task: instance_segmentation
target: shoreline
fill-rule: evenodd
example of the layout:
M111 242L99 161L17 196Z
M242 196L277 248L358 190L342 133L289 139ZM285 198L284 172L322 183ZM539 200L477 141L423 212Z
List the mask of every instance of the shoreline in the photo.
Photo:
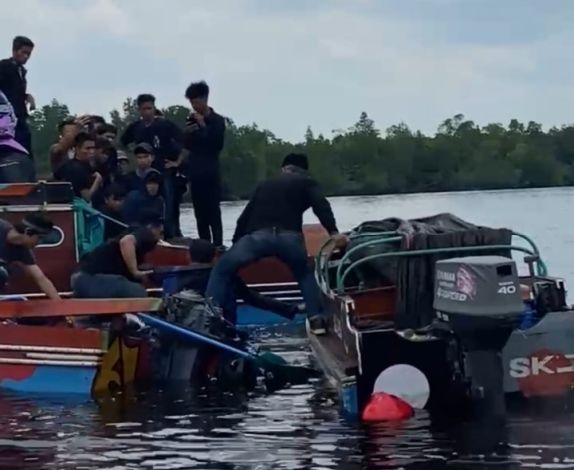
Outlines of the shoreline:
M482 189L467 189L447 190L425 191L402 192L392 193L375 193L353 194L341 194L327 195L328 199L343 198L366 198L389 197L405 196L428 195L437 196L455 194L484 193L505 193L525 191L534 192L539 192L549 190L554 190L574 188L574 185L561 185L557 186L526 187L512 188ZM232 203L247 202L249 198L222 198L221 203ZM191 205L189 198L185 197L182 206L187 205Z

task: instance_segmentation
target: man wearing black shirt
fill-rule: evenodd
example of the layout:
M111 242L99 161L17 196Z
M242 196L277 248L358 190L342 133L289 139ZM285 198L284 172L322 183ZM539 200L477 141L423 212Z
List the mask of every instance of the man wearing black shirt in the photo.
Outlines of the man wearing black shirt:
M4 220L0 220L0 263L10 270L15 264L27 275L32 278L43 293L49 298L55 300L60 298L58 292L51 281L49 280L37 264L35 257L32 251L40 242L41 236L50 232L53 227L53 223L44 216L39 214L28 214L19 224L13 225ZM4 266L1 271L6 272Z
M209 88L205 82L191 83L186 92L186 96L189 100L194 111L189 117L184 132L184 147L188 160L188 177L190 184L191 195L197 226L199 238L212 242L217 246L223 245L223 236L220 206L221 190L219 155L224 145L225 119L208 106Z
M72 275L71 283L75 298L134 298L147 296L146 288L140 283L152 272L140 270L139 266L143 263L145 255L154 249L161 237L163 230L163 222L159 216L150 213L143 222L141 226L131 233L112 239L89 253L80 261L79 270Z
M124 132L120 139L121 144L125 146L135 144L148 143L154 150L154 156L153 167L164 176L164 183L162 187L163 196L166 202L166 238L171 238L175 236L176 227L174 205L176 200L175 195L174 180L176 169L181 162L180 156L181 152L181 132L177 125L157 113L154 96L150 94L143 94L138 96L136 101L140 115L140 119L130 124Z
M24 66L30 58L35 44L28 37L18 36L13 39L12 57L0 61L0 89L6 96L11 103L18 120L15 134L15 138L32 156L31 134L27 124L28 113L27 104L32 112L36 106L33 96L27 93L27 81L26 79L27 71Z
M277 257L289 267L300 286L308 314L315 315L321 311L319 296L316 283L308 264L307 252L302 231L302 221L304 212L310 207L338 246L346 244L346 237L339 234L330 204L320 192L317 183L307 174L308 166L307 156L298 154L289 154L283 161L281 174L259 184L249 202L238 220L234 238L234 245L225 253L212 271L206 291L206 296L212 298L215 304L222 307L224 311L232 308L232 297L229 292L231 280L240 269L260 259L267 257Z
M94 196L101 186L103 180L101 175L92 169L92 162L94 158L95 148L95 138L89 134L84 132L79 132L75 138L74 157L64 163L55 171L54 176L56 180L63 181L67 181L71 183L76 197L82 198L90 203Z

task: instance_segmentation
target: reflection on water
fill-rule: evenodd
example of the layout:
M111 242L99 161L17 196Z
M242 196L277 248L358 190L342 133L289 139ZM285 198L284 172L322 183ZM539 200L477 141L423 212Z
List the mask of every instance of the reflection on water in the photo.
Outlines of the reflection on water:
M415 469L546 468L551 469L574 468L574 421L570 411L563 409L542 412L530 410L511 412L505 422L462 422L454 416L449 422L433 419L424 412L404 423L368 425L347 422L340 417L332 395L321 379L304 386L293 387L267 396L264 392L225 394L188 389L158 390L123 395L97 403L69 398L42 400L28 396L0 395L0 469L108 469L325 469L402 468ZM574 199L574 189L534 191L424 195L335 199L333 205L342 229L349 229L364 220L393 216L413 217L446 211L483 224L507 225L533 235L538 242L551 270L574 282L574 264L570 253L574 235L560 217L569 213L570 200ZM294 362L308 363L311 359L303 333L287 330L260 335L260 341ZM242 204L233 204L225 208L226 232L228 239Z
M37 469L242 469L319 469L406 468L411 469L456 468L574 468L574 427L571 414L561 410L545 414L519 413L510 415L506 422L460 422L454 416L449 422L433 420L424 410L411 420L395 424L381 423L368 426L342 420L334 404L332 393L320 379L307 385L294 387L269 395L262 392L225 394L187 389L150 391L124 395L96 403L70 399L46 400L4 394L0 396L0 468L28 470ZM261 341L294 362L308 363L310 358L303 339L270 335Z

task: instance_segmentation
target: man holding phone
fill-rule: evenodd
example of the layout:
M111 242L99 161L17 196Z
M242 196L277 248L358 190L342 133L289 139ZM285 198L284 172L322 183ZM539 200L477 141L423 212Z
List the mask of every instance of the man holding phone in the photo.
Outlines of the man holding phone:
M221 191L221 182L219 156L224 144L225 126L225 119L208 106L209 86L203 81L190 84L186 91L186 96L194 110L188 118L184 132L184 155L188 160L188 176L199 238L209 241L218 247L223 246L223 233L220 207Z

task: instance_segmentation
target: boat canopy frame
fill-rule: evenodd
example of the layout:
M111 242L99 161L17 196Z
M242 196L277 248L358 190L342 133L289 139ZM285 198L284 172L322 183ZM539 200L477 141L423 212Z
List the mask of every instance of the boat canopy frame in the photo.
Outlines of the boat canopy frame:
M364 263L383 258L425 256L443 253L462 253L466 252L508 250L523 253L535 257L536 274L542 277L547 276L548 272L545 262L541 259L539 249L531 238L519 232L511 231L512 236L521 239L528 244L529 248L517 245L485 245L412 250L406 250L391 252L379 253L363 257L352 262L350 258L353 254L363 249L379 245L395 243L403 241L404 237L397 231L381 232L346 233L352 241L367 239L346 252L338 261L335 290L336 294L345 294L344 282L351 272ZM316 257L315 264L315 278L323 293L328 295L332 289L329 284L328 277L328 271L333 250L327 251L333 241L329 238L321 247Z

